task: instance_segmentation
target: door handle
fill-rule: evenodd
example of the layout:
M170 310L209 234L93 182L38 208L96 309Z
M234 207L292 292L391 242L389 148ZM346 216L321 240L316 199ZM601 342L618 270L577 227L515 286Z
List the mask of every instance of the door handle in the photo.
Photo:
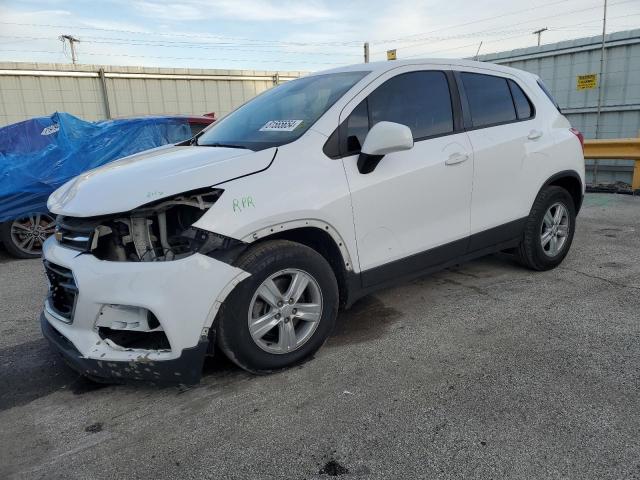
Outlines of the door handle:
M539 139L539 138L543 136L543 132L539 130L535 130L535 128L533 131L532 129L528 135L528 139L533 140Z
M469 159L469 155L467 153L457 152L456 153L452 153L445 162L446 165L453 165L464 162L465 161Z

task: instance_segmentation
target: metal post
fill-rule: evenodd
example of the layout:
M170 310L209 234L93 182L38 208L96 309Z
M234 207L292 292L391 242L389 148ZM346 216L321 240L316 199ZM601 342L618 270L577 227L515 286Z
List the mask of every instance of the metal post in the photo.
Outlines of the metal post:
M65 40L69 42L72 58L72 62L75 66L77 59L75 47L75 43L81 41L71 35L61 35L59 38L64 44Z
M369 42L365 42L364 45L364 63L369 63Z
M538 35L537 36L537 46L540 46L541 44L541 36L542 32L549 30L547 29L549 28L545 27L543 28L542 28L531 33Z
M105 110L106 118L111 119L110 105L109 103L108 92L106 82L105 73L103 68L100 68L98 72L101 82L103 94L103 98Z
M483 43L483 41L481 41L476 52L475 57L474 55L474 60L477 61L478 59L479 53Z
M604 81L603 76L605 64L605 46L606 28L607 6L607 0L604 0L603 23L601 49L600 62L600 66L598 80L598 95L596 119L595 138L599 138L600 122L600 117L602 104L603 86ZM597 186L598 172L598 160L594 160L593 179L593 184Z

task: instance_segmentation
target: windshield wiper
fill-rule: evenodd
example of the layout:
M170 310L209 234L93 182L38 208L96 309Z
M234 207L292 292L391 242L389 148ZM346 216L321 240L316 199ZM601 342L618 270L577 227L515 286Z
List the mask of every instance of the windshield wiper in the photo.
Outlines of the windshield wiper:
M231 148L244 149L248 149L248 147L241 145L233 144L217 143L213 143L207 144L195 143L199 146L214 147Z

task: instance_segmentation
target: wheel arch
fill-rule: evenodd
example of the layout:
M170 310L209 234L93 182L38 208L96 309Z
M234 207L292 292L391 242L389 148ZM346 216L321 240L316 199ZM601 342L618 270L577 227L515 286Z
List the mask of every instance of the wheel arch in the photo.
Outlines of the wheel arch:
M574 202L575 209L577 215L581 207L583 199L584 189L582 179L578 172L571 170L566 170L557 173L547 179L538 191L538 194L544 188L548 186L558 186L568 191Z
M315 220L302 220L285 224L280 224L265 228L249 236L253 239L252 245L272 240L283 239L299 243L313 249L325 258L331 267L338 283L339 297L339 304L342 309L347 304L350 291L350 280L353 276L353 265L348 251L344 242L335 229L326 223Z

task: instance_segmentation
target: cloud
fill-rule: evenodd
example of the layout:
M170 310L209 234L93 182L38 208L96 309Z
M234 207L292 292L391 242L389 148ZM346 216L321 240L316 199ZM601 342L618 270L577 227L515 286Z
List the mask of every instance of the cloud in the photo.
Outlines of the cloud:
M335 12L328 8L320 1L283 0L279 1L269 0L245 0L241 1L231 0L187 0L177 3L168 3L157 0L137 0L133 2L133 7L141 14L146 16L165 20L188 21L198 21L210 19L222 19L244 21L266 22L279 21L299 23L305 23L331 19L335 17Z

